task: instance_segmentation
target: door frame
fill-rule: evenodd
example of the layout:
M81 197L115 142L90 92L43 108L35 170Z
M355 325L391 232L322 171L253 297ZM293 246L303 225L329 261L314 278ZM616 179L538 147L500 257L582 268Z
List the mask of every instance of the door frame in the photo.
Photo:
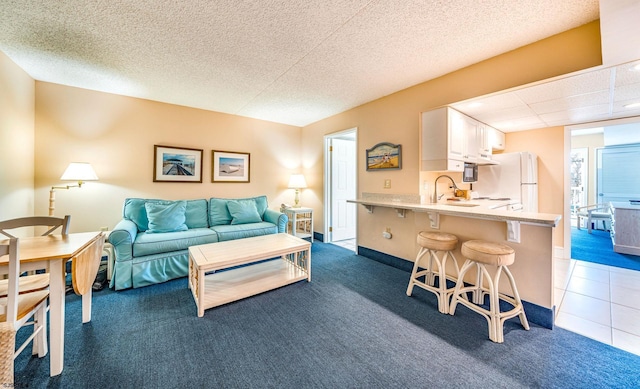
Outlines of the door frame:
M330 144L332 139L337 138L341 138L348 134L354 134L354 139L356 150L355 166L356 172L356 193L358 193L358 142L358 127L353 127L351 128L327 134L324 137L324 213L323 217L324 223L323 234L325 243L330 243L332 240L332 236L330 231L332 210L332 160L330 152ZM355 213L356 235L356 248L358 237L357 231L358 221L358 212Z
M567 126L563 127L565 131L564 138L564 189L563 193L564 197L563 229L564 233L564 244L562 256L558 255L556 256L567 259L571 259L571 213L570 209L571 187L570 167L571 155L571 131L585 129L632 123L638 123L638 117L631 117L629 118L615 119L599 121L576 125Z

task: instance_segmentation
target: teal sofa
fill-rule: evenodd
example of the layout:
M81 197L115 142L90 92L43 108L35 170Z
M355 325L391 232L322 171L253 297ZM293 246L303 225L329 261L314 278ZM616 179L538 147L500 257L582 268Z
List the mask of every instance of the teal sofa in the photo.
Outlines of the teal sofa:
M114 249L115 258L110 286L118 290L141 287L187 276L188 272L188 248L191 246L269 234L273 234L285 232L288 219L285 214L268 208L266 195L248 198L234 199L217 198L173 201L153 199L127 198L124 203L122 219L111 232L108 239Z

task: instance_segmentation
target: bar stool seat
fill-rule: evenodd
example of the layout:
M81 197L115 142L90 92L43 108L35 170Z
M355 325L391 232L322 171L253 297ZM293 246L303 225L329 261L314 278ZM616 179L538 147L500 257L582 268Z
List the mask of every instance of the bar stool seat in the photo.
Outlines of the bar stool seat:
M507 267L515 262L515 251L509 246L502 244L481 240L472 240L462 243L461 252L466 259L461 269L453 294L449 314L454 315L458 302L487 318L490 339L498 344L504 341L503 327L505 321L518 315L521 323L525 330L529 330L529 326L514 278ZM513 297L499 292L499 282L502 272L506 275L513 293ZM464 286L464 275L475 265L477 271L476 278L476 285ZM513 308L504 312L500 312L500 299L510 304ZM482 305L485 299L485 295L489 295L489 309L485 309ZM486 266L496 267L493 278ZM467 292L473 292L473 301L468 301ZM488 285L484 286L485 277Z
M455 283L457 279L451 276L447 276L446 271L447 260L450 256L456 270L456 276L459 272L458 265L453 253L458 243L458 239L455 235L447 233L422 231L417 235L417 242L420 247L407 288L406 295L411 296L414 286L420 287L435 294L438 299L438 310L442 313L448 313L449 305L449 297L453 292L453 287L447 289L447 278ZM424 270L418 271L420 266L420 262L427 253L429 260L427 266ZM438 252L443 252L442 258L438 256ZM435 282L436 276L438 279L437 287ZM419 280L420 277L424 277L424 281ZM434 270L434 264L438 267Z

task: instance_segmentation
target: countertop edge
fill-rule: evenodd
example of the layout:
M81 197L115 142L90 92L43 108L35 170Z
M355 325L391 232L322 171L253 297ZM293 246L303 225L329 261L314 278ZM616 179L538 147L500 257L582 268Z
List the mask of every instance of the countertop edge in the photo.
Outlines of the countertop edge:
M347 200L347 202L364 205L409 210L416 212L433 212L446 215L500 221L513 221L544 225L550 227L556 227L562 218L562 215L543 213L523 212L519 211L497 210L490 210L483 207L464 207L442 204L423 204L402 202L369 200L361 199Z

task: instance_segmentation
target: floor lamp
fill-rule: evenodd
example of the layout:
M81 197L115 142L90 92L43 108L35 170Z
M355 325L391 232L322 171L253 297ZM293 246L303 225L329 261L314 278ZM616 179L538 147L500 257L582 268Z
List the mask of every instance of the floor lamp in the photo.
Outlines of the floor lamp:
M89 163L79 162L72 162L66 169L60 179L64 181L75 181L78 183L74 185L58 186L52 186L50 191L49 204L49 216L53 216L55 208L55 189L68 189L76 187L80 188L85 181L92 181L99 180L93 168Z

